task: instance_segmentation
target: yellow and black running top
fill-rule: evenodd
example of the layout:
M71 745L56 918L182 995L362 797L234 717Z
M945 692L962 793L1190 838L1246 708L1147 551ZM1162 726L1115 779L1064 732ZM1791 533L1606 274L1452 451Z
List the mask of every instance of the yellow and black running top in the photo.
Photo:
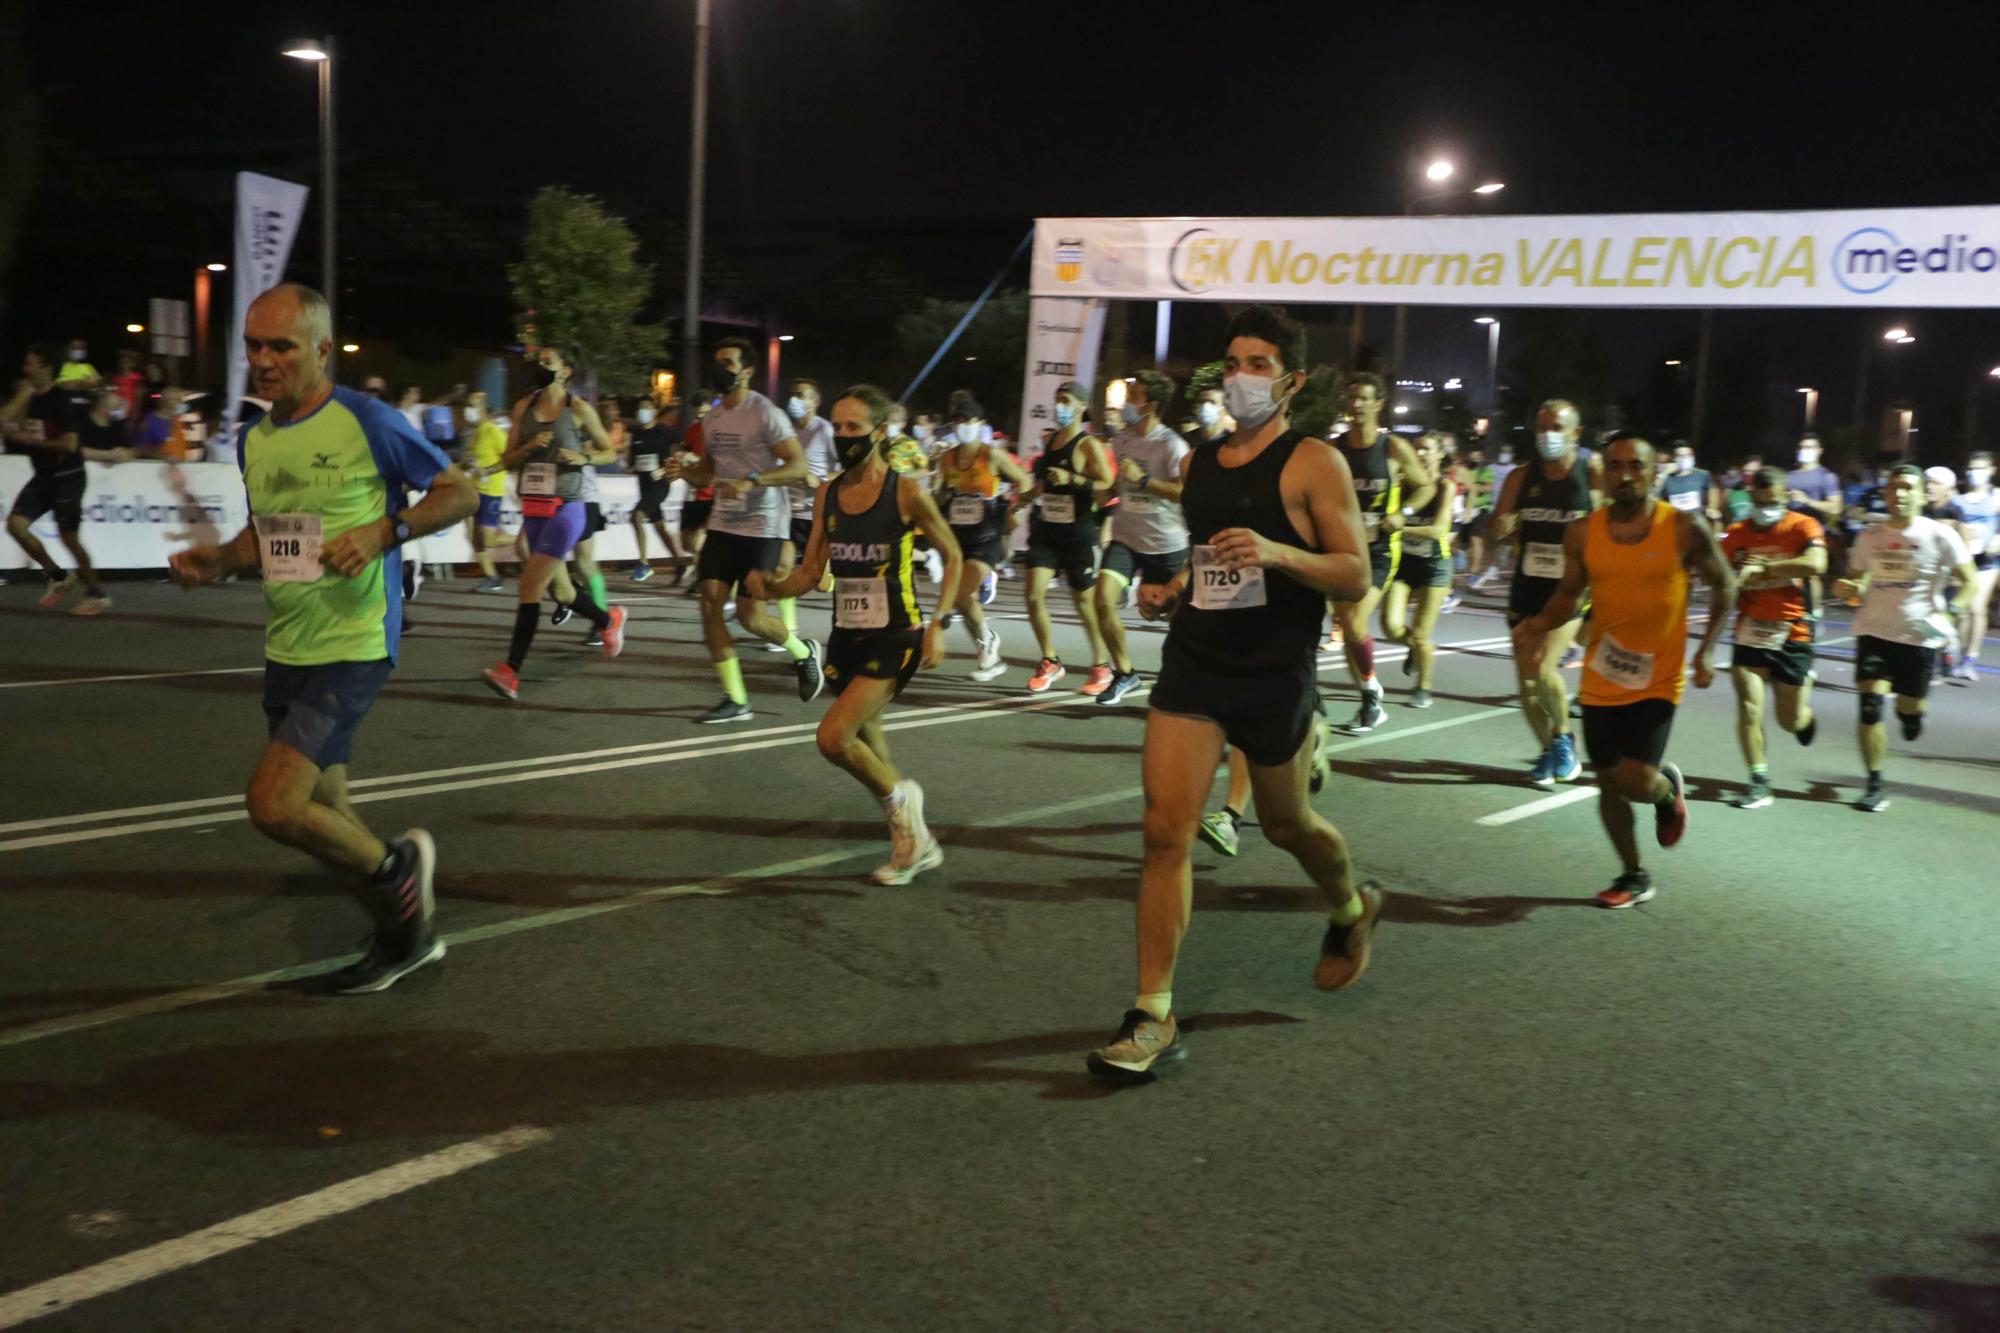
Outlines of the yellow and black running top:
M859 473L849 472L831 483L833 503L827 506L824 524L830 570L835 580L835 629L853 631L902 631L921 625L912 572L915 528L901 513L899 502L900 474L890 473L883 478L876 501L859 515L843 509L842 495L856 488Z
M1400 483L1393 478L1388 445L1389 433L1379 430L1373 443L1365 446L1349 442L1356 438L1351 434L1341 438L1340 445L1349 464L1357 499L1372 553L1397 552L1400 546L1400 532L1383 535L1381 529L1382 516L1401 508Z

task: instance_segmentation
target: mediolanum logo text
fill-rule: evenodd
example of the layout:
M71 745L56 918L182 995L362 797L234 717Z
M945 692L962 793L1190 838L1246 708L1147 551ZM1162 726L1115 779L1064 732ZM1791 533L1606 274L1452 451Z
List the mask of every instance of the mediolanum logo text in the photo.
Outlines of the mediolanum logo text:
M1838 243L1831 258L1833 276L1841 286L1858 294L1872 294L1888 288L1904 275L1991 274L2000 264L2000 251L1965 234L1945 234L1934 244L1906 244L1894 233L1882 227L1864 227L1851 232Z

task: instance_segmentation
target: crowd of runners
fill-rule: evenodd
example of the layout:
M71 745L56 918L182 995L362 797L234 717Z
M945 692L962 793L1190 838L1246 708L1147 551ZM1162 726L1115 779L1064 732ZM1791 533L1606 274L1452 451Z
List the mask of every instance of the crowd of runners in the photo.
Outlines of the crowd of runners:
M1853 605L1862 811L1884 810L1887 711L1908 741L1920 737L1933 679L1970 677L2000 561L1991 458L1973 457L1964 490L1910 466L1889 466L1865 498L1821 485L1817 457L1743 470L1741 513L1685 451L1622 432L1586 444L1580 412L1560 399L1539 408L1532 459L1487 458L1435 432L1414 440L1381 426L1388 386L1366 372L1348 378L1332 438L1301 432L1291 416L1309 368L1305 330L1278 308L1250 306L1231 322L1219 383L1190 396L1159 371L1136 371L1108 431L1084 383L1064 383L1047 406L1053 427L1027 462L996 439L980 403L961 393L940 425L862 384L831 395L802 378L783 408L755 390L757 348L734 337L714 347L701 416L682 427L645 402L632 425L573 390L586 370L576 347L541 346L503 428L482 400L467 399L456 462L381 397L333 384L328 307L312 289L287 283L252 304L243 333L255 393L272 406L242 429L239 454L253 522L228 542L179 552L170 571L184 586L260 572L268 610L264 699L270 739L247 788L258 830L349 878L375 926L370 950L332 978L338 993L376 992L443 955L431 892L437 849L420 828L386 841L369 831L346 798L352 738L396 665L409 541L465 523L487 592L503 588L494 552L516 552L518 602L505 657L482 674L488 688L513 701L548 600L555 624L578 616L607 657L621 651L627 622L593 556L595 468L619 462L640 477L638 581L650 530L693 595L721 697L698 721L718 725L754 715L731 621L785 660L803 702L829 693L817 749L881 803L892 848L875 881L904 885L945 858L926 821L922 786L891 763L882 718L918 670L942 668L948 631L963 621L972 680L997 683L1010 668L987 607L1002 569L1019 572L1036 651L1021 686L1118 706L1140 685L1125 616L1166 624L1146 715L1136 1001L1089 1067L1109 1077L1140 1077L1184 1050L1172 998L1176 958L1189 922L1195 839L1234 855L1246 812L1324 894L1327 918L1312 977L1326 991L1350 986L1365 973L1385 892L1310 799L1327 777L1321 652L1341 653L1358 703L1348 734L1390 725L1375 633L1404 646L1409 708L1432 704L1435 624L1462 582L1482 590L1504 581L1523 717L1539 748L1529 779L1547 789L1591 771L1619 872L1597 902L1618 909L1653 898L1634 809L1651 809L1657 844L1672 848L1689 829L1684 777L1666 756L1678 703L1726 668L1736 691L1748 810L1773 802L1764 713L1804 746L1818 735L1813 689L1823 607ZM27 529L49 507L91 597L106 605L77 535L81 432L61 402L53 353L32 351L0 424L35 464L8 530L50 574L49 606L78 591ZM1066 665L1056 643L1048 593L1062 579L1091 660ZM832 619L825 641L800 633L799 599L824 597ZM517 536L501 525L508 473L525 519ZM1577 718L1563 672L1572 648L1581 652ZM1227 769L1225 805L1208 812L1218 771Z

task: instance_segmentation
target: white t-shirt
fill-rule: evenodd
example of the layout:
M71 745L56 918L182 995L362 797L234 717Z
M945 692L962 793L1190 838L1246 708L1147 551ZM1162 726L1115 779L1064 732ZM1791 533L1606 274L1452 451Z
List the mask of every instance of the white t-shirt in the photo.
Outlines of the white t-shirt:
M1945 591L1955 569L1971 560L1966 546L1953 530L1933 520L1919 517L1900 530L1885 522L1864 529L1854 542L1848 559L1854 573L1870 572L1870 586L1852 626L1856 635L1931 648L1945 647L1956 640L1955 625L1946 607Z
M1119 434L1111 444L1121 469L1116 491L1121 498L1113 517L1112 539L1143 555L1163 555L1187 549L1189 534L1180 504L1145 493L1122 477L1122 463L1128 458L1138 463L1153 479L1175 482L1183 459L1192 451L1180 434L1161 424L1147 435Z
M740 406L715 408L702 419L703 434L716 479L742 478L780 466L774 450L797 434L786 413L758 392L748 391ZM788 537L790 506L785 487L753 487L739 501L734 501L718 486L708 526L710 530L754 537Z
M840 471L839 455L830 421L826 418L815 414L799 424L797 432L804 458L810 471L821 479L830 479ZM792 514L803 517L812 513L817 487L807 481L790 487L790 509Z

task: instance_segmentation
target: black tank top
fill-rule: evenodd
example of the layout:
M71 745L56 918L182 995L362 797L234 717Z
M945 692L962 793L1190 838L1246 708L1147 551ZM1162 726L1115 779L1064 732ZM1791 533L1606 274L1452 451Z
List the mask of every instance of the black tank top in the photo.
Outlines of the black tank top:
M1080 433L1067 444L1044 452L1034 463L1034 479L1041 494L1049 496L1068 496L1072 498L1073 521L1065 524L1048 521L1044 507L1038 500L1031 518L1031 533L1045 531L1058 538L1071 538L1095 522L1095 491L1091 481L1079 475L1076 455L1087 434ZM1073 479L1068 486L1052 487L1046 484L1046 474L1052 466L1069 470Z
M1561 548L1568 524L1589 515L1593 508L1587 463L1579 456L1564 479L1549 479L1540 460L1523 466L1522 484L1516 498L1515 512L1519 519L1515 571L1509 602L1512 609L1540 610L1561 580L1557 577L1528 576L1525 571L1531 558L1529 546Z
M1313 662L1325 609L1325 597L1281 573L1265 571L1266 605L1209 612L1195 606L1192 584L1173 617L1164 652L1183 655L1205 670L1235 674L1297 669ZM1289 430L1244 465L1227 469L1218 462L1220 442L1199 442L1185 465L1182 503L1192 545L1208 546L1218 530L1245 526L1270 540L1318 551L1298 532L1284 506L1280 488L1281 473L1305 435Z
M832 500L824 520L830 570L837 582L835 591L836 629L854 632L892 632L908 630L921 623L912 576L914 528L900 513L898 493L902 475L892 471L885 476L876 502L860 514L847 513L839 504L842 491L851 487L856 473L845 473L833 483ZM853 605L849 598L866 598L866 607ZM878 619L881 624L847 623ZM851 580L855 586L841 586Z
M1339 445L1349 465L1354 481L1358 506L1363 514L1372 549L1386 549L1395 537L1379 536L1379 517L1400 504L1399 488L1392 480L1388 446L1388 431L1379 431L1373 444L1359 448L1346 445L1345 436ZM1372 523L1366 516L1371 514L1378 516Z

